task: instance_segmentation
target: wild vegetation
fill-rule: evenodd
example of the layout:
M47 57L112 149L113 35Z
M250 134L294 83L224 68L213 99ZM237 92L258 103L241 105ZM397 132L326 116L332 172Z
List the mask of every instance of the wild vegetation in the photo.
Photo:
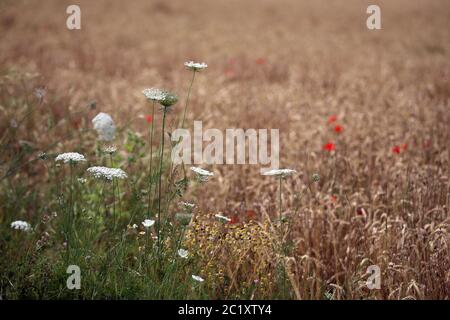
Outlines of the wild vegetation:
M365 26L367 1L339 1L257 0L197 1L78 1L82 11L82 30L69 31L65 26L67 1L0 1L0 299L450 299L450 186L449 182L450 100L450 8L447 1L381 1L383 29L370 32ZM210 165L199 168L171 163L172 133L178 126L192 130L193 120L202 120L204 128L280 128L280 167L296 170L264 176L257 165ZM69 290L66 284L69 264L81 267L81 289ZM381 272L381 289L369 289L366 284L368 266L377 265ZM208 63L204 65L182 64L191 60Z

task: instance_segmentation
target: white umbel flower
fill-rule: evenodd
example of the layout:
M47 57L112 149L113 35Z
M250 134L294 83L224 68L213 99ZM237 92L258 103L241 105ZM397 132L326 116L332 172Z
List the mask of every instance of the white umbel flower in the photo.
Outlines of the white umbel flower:
M196 275L192 275L192 279L198 282L204 282L204 279L201 277Z
M217 214L214 216L220 220L228 222L231 222L231 219L225 216L218 214Z
M21 230L27 232L31 230L31 225L29 223L24 221L19 220L11 223L11 228L18 230Z
M296 171L292 169L272 169L274 170L267 171L263 173L263 175L268 176L273 176L285 178L292 175L297 172Z
M191 167L191 170L196 174L200 181L207 181L209 177L213 176L214 175L212 172L196 167Z
M179 256L184 259L187 259L188 257L189 252L187 250L183 249L180 249L177 251Z
M65 163L73 163L86 161L84 155L74 152L71 152L67 153L60 154L56 157L55 161L62 161Z
M117 168L111 168L105 167L95 166L87 169L87 172L94 176L96 178L101 179L105 179L111 181L115 178L118 179L125 179L127 178L127 174L121 169Z
M157 102L163 101L166 97L166 93L163 90L155 88L146 88L148 89L144 89L142 92L148 100L152 101Z
M208 66L207 64L203 62L201 63L197 63L193 61L189 61L184 63L185 67L195 72L202 71L202 70L207 68Z
M184 202L179 203L182 205L187 209L191 209L195 207L195 204L194 203L186 202L182 201Z
M109 146L107 146L103 148L103 152L108 154L112 154L116 152L117 151L117 147L113 145Z
M149 228L155 224L155 221L154 220L146 219L142 222L142 224L145 228Z
M111 141L113 140L115 136L115 132L116 128L113 120L110 115L102 112L95 117L94 117L92 121L94 128L97 132L99 137L97 138L101 141Z

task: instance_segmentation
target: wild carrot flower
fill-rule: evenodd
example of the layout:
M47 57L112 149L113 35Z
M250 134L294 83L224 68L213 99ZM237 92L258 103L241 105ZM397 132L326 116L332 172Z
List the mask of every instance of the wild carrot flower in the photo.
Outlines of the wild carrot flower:
M202 71L202 70L207 68L208 66L206 63L202 62L203 63L198 63L191 61L184 63L185 67L192 71L197 72Z
M263 175L270 176L274 176L279 178L279 213L280 225L282 221L282 179L293 175L296 171L292 169L274 169L263 173Z
M34 95L39 99L41 100L44 99L44 98L46 94L46 90L43 88L36 88L34 91Z
M27 232L31 230L31 225L29 223L24 221L19 220L11 223L11 228L18 230L21 230Z
M155 221L154 220L146 219L142 222L142 224L145 228L149 228L155 224Z
M192 275L192 279L198 282L204 282L204 279L201 277L196 275Z
M262 174L262 175L269 176L273 176L285 178L294 174L296 171L292 169L272 169L274 170L267 171L263 173Z
M204 182L208 180L209 178L210 177L214 175L212 172L196 167L191 167L191 169L196 175L198 179L202 182Z
M111 168L98 166L94 166L87 169L87 172L91 174L93 176L98 179L104 179L110 181L112 181L114 178L119 179L125 179L127 178L127 174L121 169L117 168Z
M186 202L182 201L184 202L179 203L185 207L185 209L191 209L195 207L195 204L193 203Z
M115 136L115 132L116 128L113 120L110 115L102 112L97 115L97 116L93 118L92 122L94 126L94 128L97 132L99 136L100 137L98 137L100 141L111 141L113 140Z
M329 152L334 151L336 147L334 146L336 145L331 142L327 142L329 143L326 143L323 147L324 150Z
M159 102L164 108L162 109L166 112L171 110L170 109L168 109L178 102L178 98L175 94L165 91L165 94L164 99L160 100Z
M225 216L218 214L217 214L214 216L220 220L222 220L226 222L231 222L231 219Z
M186 259L188 258L188 254L189 254L187 250L183 249L179 249L177 252L180 257Z
M103 152L111 155L112 154L116 152L117 151L117 147L113 145L109 146L105 146L107 147L103 148Z
M155 88L146 88L148 89L144 89L142 92L149 101L158 102L160 102L165 99L166 95L166 92L163 90Z
M55 161L62 161L65 163L73 163L86 161L85 157L82 154L74 152L71 152L67 153L59 154L55 159Z

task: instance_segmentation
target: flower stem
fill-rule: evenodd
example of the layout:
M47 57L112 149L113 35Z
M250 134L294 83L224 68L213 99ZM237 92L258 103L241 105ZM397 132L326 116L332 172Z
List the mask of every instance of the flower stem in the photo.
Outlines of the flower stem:
M280 177L279 184L279 217L280 225L281 227L282 219L282 177Z
M181 128L184 128L184 124L187 110L188 105L191 91L194 81L196 72L194 71L193 70L193 75L191 81L188 91L187 97L186 99L184 111L183 116L182 125L181 123Z
M147 215L149 219L150 217L151 211L152 195L152 191L151 193L152 187L152 168L153 148L153 144L154 124L155 107L155 103L153 100L152 107L152 120L151 127L149 135L150 152L149 167L149 177L148 198L148 213Z
M163 114L162 128L161 139L160 162L159 166L159 170L158 175L159 173L158 198L158 221L157 226L158 248L158 256L159 256L161 249L161 200L162 194L161 196L162 184L162 168L163 164L164 146L164 141L166 114L166 110L164 107Z

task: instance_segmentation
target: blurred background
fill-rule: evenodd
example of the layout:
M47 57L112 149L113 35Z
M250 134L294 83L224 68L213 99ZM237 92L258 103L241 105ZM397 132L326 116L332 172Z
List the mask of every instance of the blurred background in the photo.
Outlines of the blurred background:
M148 126L143 119L150 109L141 92L145 87L163 87L175 92L182 98L175 112L181 112L191 75L182 65L187 60L204 61L210 66L197 77L193 89L188 116L189 121L202 119L204 128L279 128L281 139L281 166L294 168L303 173L321 169L317 168L324 143L340 139L339 150L364 170L368 162L375 169L379 158L391 157L391 146L409 142L419 146L432 139L437 149L447 148L446 136L435 137L436 130L448 131L448 101L450 94L450 0L417 0L375 1L381 8L382 30L369 31L366 26L367 6L374 2L355 0L331 0L301 1L297 0L155 1L76 1L81 9L81 30L67 30L66 25L66 9L73 1L15 1L2 0L0 6L0 63L2 75L19 78L25 89L46 88L45 106L41 107L42 122L50 118L63 122L60 130L49 133L32 122L20 139L33 142L36 151L52 144L54 151L63 151L79 141L59 138L70 128L91 129L90 119L99 111L110 112L120 127L129 126L139 134L145 135ZM229 197L235 206L254 200L267 179L261 181L257 168L250 166L220 166L218 181L223 184L212 193L205 193L202 198L221 202L217 206L223 208L227 206L225 199ZM337 115L345 131L337 138L326 124L329 115ZM3 110L2 131L14 120L13 112ZM86 107L95 102L95 111Z

